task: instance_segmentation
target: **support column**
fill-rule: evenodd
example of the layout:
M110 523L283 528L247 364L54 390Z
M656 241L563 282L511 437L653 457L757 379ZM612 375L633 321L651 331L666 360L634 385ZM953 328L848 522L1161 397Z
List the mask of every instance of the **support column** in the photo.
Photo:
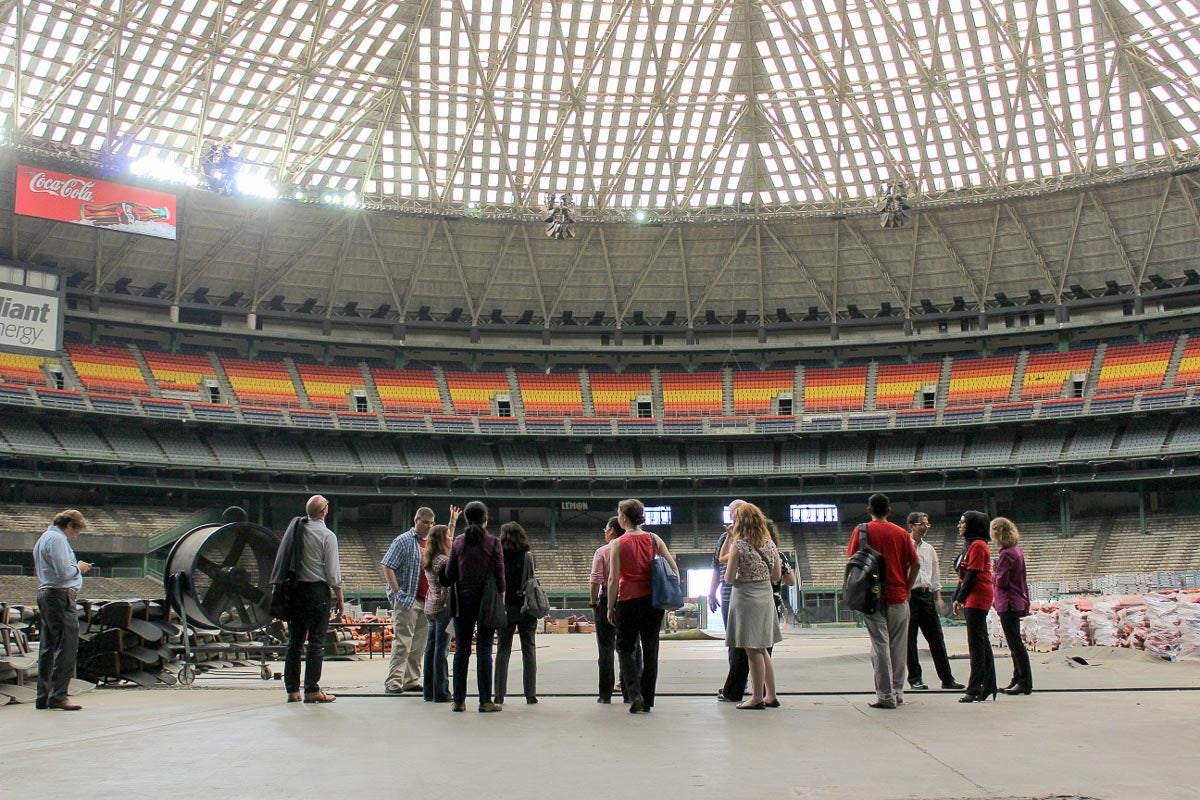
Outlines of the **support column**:
M552 548L557 548L557 509L553 506L551 506L549 511L550 533L550 544Z
M1144 482L1138 482L1138 488L1139 510L1139 531L1142 535L1147 533L1146 516L1146 504L1145 487Z
M1060 524L1064 538L1071 538L1071 527L1070 496L1068 490L1062 489L1059 494L1060 504Z

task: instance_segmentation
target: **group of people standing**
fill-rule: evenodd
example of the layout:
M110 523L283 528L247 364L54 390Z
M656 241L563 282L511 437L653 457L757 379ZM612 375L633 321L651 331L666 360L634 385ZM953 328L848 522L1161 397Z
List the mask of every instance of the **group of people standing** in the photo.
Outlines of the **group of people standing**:
M526 703L537 704L535 633L538 619L521 611L525 599L523 576L535 566L527 534L518 522L504 523L498 537L488 531L489 513L485 503L473 500L463 509L450 505L447 525L436 525L434 511L426 506L416 510L412 529L396 537L381 562L388 583L394 635L390 663L384 685L386 694L421 693L426 702L451 703L453 712L464 712L472 639L476 645L479 712L499 712L507 696L508 670L514 636L519 636L522 656L522 683ZM506 624L496 629L479 616L490 579L504 601ZM448 655L451 622L456 644L452 687L449 680ZM462 533L455 534L460 517L467 524ZM498 635L498 650L493 664L493 641Z
M420 692L426 702L451 703L454 712L464 711L472 640L476 641L479 712L499 712L506 698L513 637L519 637L522 656L522 687L527 704L537 704L535 635L538 619L522 611L524 579L535 566L527 534L516 521L502 525L499 538L488 531L488 508L475 500L462 509L450 505L447 524L437 525L433 509L417 508L411 528L395 538L382 561L392 607L393 647L384 687L388 694ZM957 525L964 544L954 566L959 578L952 609L965 617L971 668L966 687L954 680L939 622L945 610L937 551L925 540L929 517L920 511L909 514L907 531L889 521L890 500L879 493L868 499L869 522L855 527L846 554L854 554L861 536L884 557L883 595L877 611L863 616L870 638L876 693L872 708L893 709L903 704L906 677L910 690L927 690L917 652L917 632L925 636L943 690L965 690L960 702L979 702L999 693L987 625L988 610L996 608L1015 667L1006 694L1030 694L1033 684L1029 658L1020 634L1020 619L1030 611L1025 566L1016 525L1003 516L990 520L980 511L964 511ZM632 714L652 711L656 697L660 629L664 613L651 602L651 563L660 555L679 577L679 569L664 540L642 529L645 508L638 499L621 500L592 559L590 603L595 610L598 653L598 702L607 704L618 689ZM717 699L747 711L779 707L772 651L781 638L779 596L783 584L795 585L795 573L779 548L776 527L756 505L738 499L729 505L731 521L714 551L710 608L722 607L730 667ZM330 703L336 698L318 687L332 590L339 615L343 606L336 539L323 522L330 505L323 496L312 497L296 530L307 541L299 575L305 590L288 618L292 630L284 667L288 702ZM64 517L45 536L46 561L65 576L46 589L47 608L88 566L74 563L68 545L62 557L51 557L83 520ZM505 604L505 624L495 629L479 618L488 583L493 582ZM66 696L51 683L64 665L47 662L47 686L39 686L39 703L62 708ZM457 643L451 687L448 659L451 622ZM300 656L306 656L304 690L300 691ZM1001 547L994 567L989 540ZM493 666L493 639L499 639ZM614 656L621 670L616 683ZM457 534L460 517L467 527Z
M860 535L884 558L883 601L874 613L863 615L870 637L876 696L871 708L894 709L903 704L905 677L911 690L926 690L917 653L917 632L927 640L943 690L966 690L959 702L969 703L995 698L999 691L987 622L989 609L997 610L1014 665L1013 679L1003 690L1007 695L1031 694L1033 685L1029 656L1021 637L1020 619L1030 611L1024 556L1018 544L1019 532L1013 521L1000 517L990 520L982 511L964 511L957 525L964 544L954 566L959 581L952 600L954 613L965 618L971 672L965 687L953 678L938 614L945 614L945 604L940 596L941 580L937 551L924 539L930 525L927 514L917 511L908 516L908 531L888 521L890 502L886 495L874 494L867 503L871 521L855 528L846 551L848 557L858 549ZM1001 548L994 568L988 541L992 540Z

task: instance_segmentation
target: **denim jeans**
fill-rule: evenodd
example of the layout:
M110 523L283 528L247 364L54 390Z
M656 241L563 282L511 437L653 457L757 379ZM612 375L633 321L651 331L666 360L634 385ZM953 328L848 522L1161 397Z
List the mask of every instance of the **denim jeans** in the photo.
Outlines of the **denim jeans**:
M305 653L304 692L310 694L320 691L319 684L322 672L326 636L328 631L330 608L330 589L327 583L302 582L297 584L298 592L288 612L288 644L285 659L284 681L286 691L290 694L300 692L300 671L301 653Z
M508 668L511 656L514 632L519 634L521 651L523 692L527 700L536 698L536 656L535 631L539 620L527 614L522 614L519 606L506 606L508 624L498 631L498 646L495 662L495 686L494 697L497 702L503 701L507 694Z
M448 627L452 618L448 607L432 616L427 616L427 633L424 651L423 670L423 693L425 701L449 702L450 698L448 663L447 658L450 636Z
M476 599L472 608L460 609L460 615L454 619L456 646L454 658L453 693L453 702L460 704L465 703L467 678L472 649L472 636L476 628L480 602ZM479 626L476 645L478 653L477 674L477 684L480 703L492 701L493 647L494 629Z

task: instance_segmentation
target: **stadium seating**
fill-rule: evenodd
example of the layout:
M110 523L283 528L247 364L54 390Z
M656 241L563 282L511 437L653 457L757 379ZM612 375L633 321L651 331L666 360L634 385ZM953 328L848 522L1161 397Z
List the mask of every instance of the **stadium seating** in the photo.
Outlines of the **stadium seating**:
M326 408L345 409L349 407L349 396L354 389L365 391L365 379L357 367L298 364L297 369L310 403L315 408Z
M1094 351L1090 349L1068 352L1034 354L1030 355L1026 367L1020 398L1027 400L1057 398L1063 395L1065 383L1075 375L1086 376L1090 371L1094 357Z
M1096 388L1096 395L1161 387L1175 344L1175 339L1142 344L1117 346L1108 348L1105 354Z
M550 416L554 417L583 416L584 411L580 381L577 373L552 374L530 373L518 373L522 404L526 416Z
M491 415L495 413L494 401L497 395L508 395L511 391L507 376L501 372L467 372L446 370L445 376L455 414L472 415Z
M1189 338L1182 355L1174 383L1178 387L1195 385L1200 384L1200 335ZM0 372L4 371L0 366Z
M881 365L878 370L876 385L876 408L880 410L903 409L913 408L917 393L924 387L938 385L942 364L936 360L913 364L895 364Z
M109 392L131 396L147 396L151 393L140 368L127 348L68 343L66 347L75 370L85 388L90 391Z
M662 372L661 377L664 416L706 415L719 415L723 413L723 375L718 372Z
M597 373L591 375L590 382L594 408L596 416L611 417L628 417L634 415L633 404L638 396L652 396L651 375L644 373L629 373L615 374Z
M208 356L189 354L175 354L144 350L142 354L145 359L153 377L162 391L198 392L205 379L215 379L216 372Z
M834 411L844 410L853 411L863 411L865 398L867 371L867 366L848 366L839 368L820 368L806 369L804 378L805 410L809 412Z
M47 360L41 357L0 352L0 382L25 384L46 385L46 380L41 368Z
M733 376L733 410L736 415L768 415L776 412L777 407L772 407L781 393L792 393L794 389L795 375L792 370L769 370L756 372L746 371L734 371Z
M299 407L300 403L290 374L285 366L274 362L224 358L220 361L239 403L250 405L262 405L276 407Z
M390 413L442 413L443 406L439 388L433 371L429 369L411 369L399 370L380 368L373 368L372 374L384 412Z
M1016 361L1016 356L1006 356L980 359L954 359L947 396L946 405L961 405L1007 401L1011 389Z

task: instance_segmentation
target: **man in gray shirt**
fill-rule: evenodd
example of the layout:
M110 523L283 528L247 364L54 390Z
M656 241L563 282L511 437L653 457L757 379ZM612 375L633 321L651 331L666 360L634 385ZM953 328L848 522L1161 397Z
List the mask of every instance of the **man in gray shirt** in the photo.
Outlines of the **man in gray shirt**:
M279 548L271 579L271 583L281 583L288 569L293 535L301 536L302 550L296 570L298 590L286 614L289 634L284 677L288 702L323 703L333 702L337 697L321 690L319 684L323 663L325 642L330 619L330 589L335 597L335 613L340 617L345 608L336 535L324 524L330 505L322 495L310 497L305 507L306 515L290 528ZM302 649L305 655L304 692L300 692L300 665Z
M40 620L40 635L37 690L35 705L37 709L81 710L81 706L68 701L68 686L75 673L79 635L75 601L83 581L82 575L91 570L91 564L77 559L70 544L88 525L79 510L62 511L55 516L49 528L43 533L34 546L33 557L39 584L38 605Z

